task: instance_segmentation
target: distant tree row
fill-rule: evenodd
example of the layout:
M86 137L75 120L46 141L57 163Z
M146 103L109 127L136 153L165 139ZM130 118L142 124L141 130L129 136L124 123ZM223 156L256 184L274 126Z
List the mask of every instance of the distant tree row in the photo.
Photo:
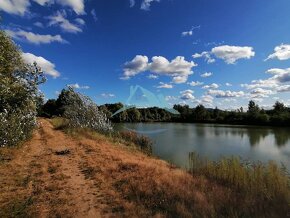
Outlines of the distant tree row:
M286 107L283 103L277 101L273 106L273 109L266 110L259 107L254 101L249 101L247 112L242 108L238 109L234 111L229 111L221 110L217 108L213 109L206 109L203 105L199 105L195 108L191 108L187 105L175 105L173 108L180 112L181 116L179 117L178 121L183 122L207 122L218 123L239 124L262 125L290 126L290 108Z
M156 107L138 109L140 108L132 108L112 116L113 114L124 106L122 103L106 104L99 106L99 109L113 122L187 122L216 123L241 124L260 125L290 126L290 108L286 107L283 103L277 101L274 105L273 109L267 110L260 108L254 101L250 101L247 110L241 108L234 111L227 111L216 108L205 108L202 104L194 108L191 108L187 105L174 105L174 109L180 113L179 115L175 115L163 109ZM52 99L48 100L40 109L39 114L46 117L59 116L63 116L63 108L66 103L65 100L65 91L64 89L56 100Z

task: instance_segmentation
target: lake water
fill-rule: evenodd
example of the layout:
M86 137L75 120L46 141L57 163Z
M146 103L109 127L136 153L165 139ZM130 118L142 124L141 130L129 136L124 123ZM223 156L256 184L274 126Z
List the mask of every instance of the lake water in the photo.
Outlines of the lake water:
M153 150L153 154L178 166L187 168L189 162L188 158L190 152L197 152L200 156L208 158L212 160L217 160L222 157L235 156L239 156L243 159L254 161L268 162L269 160L273 160L279 163L283 163L290 171L290 128L275 128L251 126L238 126L228 125L206 124L163 123L137 123L135 124L121 124L117 126L118 129L139 131L142 134L149 136L154 141Z

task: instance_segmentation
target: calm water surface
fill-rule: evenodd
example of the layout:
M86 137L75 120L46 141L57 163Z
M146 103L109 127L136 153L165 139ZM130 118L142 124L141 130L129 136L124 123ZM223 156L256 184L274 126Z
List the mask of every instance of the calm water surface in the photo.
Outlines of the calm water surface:
M290 128L276 128L249 126L217 125L218 124L194 124L172 123L139 123L137 124L120 124L115 127L118 129L138 131L150 137L154 141L153 150L154 155L173 163L181 167L188 167L188 157L190 152L196 152L201 156L214 160L224 157L235 155L247 160L266 162L272 160L283 163L290 171Z

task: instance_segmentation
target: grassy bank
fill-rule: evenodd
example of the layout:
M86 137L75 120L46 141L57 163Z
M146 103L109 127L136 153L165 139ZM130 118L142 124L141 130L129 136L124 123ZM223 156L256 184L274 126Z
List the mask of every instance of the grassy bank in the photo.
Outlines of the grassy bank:
M200 215L204 213L208 215L208 210L210 210L211 216L223 217L284 217L290 210L290 180L289 175L283 167L279 167L275 162L269 162L268 164L243 162L238 158L233 157L229 158L225 158L216 162L199 157L196 153L189 154L190 168L189 174L194 178L204 178L207 182L200 187L203 192L207 192L208 202L211 206L211 210L208 208L198 213ZM155 180L154 176L149 176L149 178L134 178L140 181L138 183L126 180L121 182L117 188L124 191L123 195L129 195L131 200L138 200L152 210L160 211L166 211L175 216L180 215L180 211L176 206L175 201L179 202L182 206L188 215L195 212L191 210L195 208L190 202L193 196L177 192L183 188L176 184L169 184L176 188L174 189L165 186L167 182L161 182L165 190L152 193ZM151 142L145 137L141 137L134 133L127 132L125 133L118 133L107 135L104 139L110 140L110 142L129 145L140 148L148 154L150 151L148 148ZM100 137L99 134L85 130L69 130L75 135L82 136L87 138L96 139ZM223 196L213 196L212 190L206 185L216 185L224 192ZM147 181L149 187L138 187L144 180L148 180ZM186 186L188 192L196 188L193 184L191 187ZM52 121L57 128L57 122L62 122L58 119ZM130 167L128 173L135 170ZM159 206L155 205L158 201ZM148 179L153 181L149 183ZM131 188L135 186L135 190Z
M35 133L31 141L16 149L0 149L0 155L3 159L0 163L0 217L86 217L90 215L96 217L285 217L289 211L289 178L284 171L272 163L265 165L248 165L235 158L227 159L217 162L213 162L202 159L195 154L190 154L191 170L187 172L144 152L140 152L144 143L144 139L137 140L134 133L122 137L117 134L109 134L105 135L85 129L74 129L66 128L65 121L58 118L51 120L42 119L39 129ZM140 145L133 144L141 141Z
M76 137L80 136L89 138L93 138L104 137L109 140L113 143L117 143L125 145L129 147L137 148L148 155L152 155L152 141L148 137L141 135L138 134L134 132L126 131L117 131L106 133L99 133L86 128L70 128L68 125L68 121L65 119L60 117L56 117L52 119L50 119L50 121L55 129L64 131L66 133L72 136Z

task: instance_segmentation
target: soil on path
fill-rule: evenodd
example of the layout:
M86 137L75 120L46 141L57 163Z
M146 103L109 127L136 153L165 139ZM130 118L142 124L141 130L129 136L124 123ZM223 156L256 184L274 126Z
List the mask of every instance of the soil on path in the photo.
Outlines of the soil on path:
M203 191L203 187L211 187L207 190L215 195L210 198L218 198L224 196L225 192L217 186L212 185L202 178L194 178L185 172L176 168L161 160L149 157L133 149L128 148L122 145L117 145L105 139L105 137L93 138L88 137L74 138L65 134L61 131L55 130L49 120L40 119L38 128L34 133L32 139L19 148L11 149L2 149L0 155L0 217L114 217L148 217L152 216L161 217L169 215L186 217L199 216L206 216L213 213L212 207ZM197 214L201 210L205 214ZM191 211L196 211L195 215Z

